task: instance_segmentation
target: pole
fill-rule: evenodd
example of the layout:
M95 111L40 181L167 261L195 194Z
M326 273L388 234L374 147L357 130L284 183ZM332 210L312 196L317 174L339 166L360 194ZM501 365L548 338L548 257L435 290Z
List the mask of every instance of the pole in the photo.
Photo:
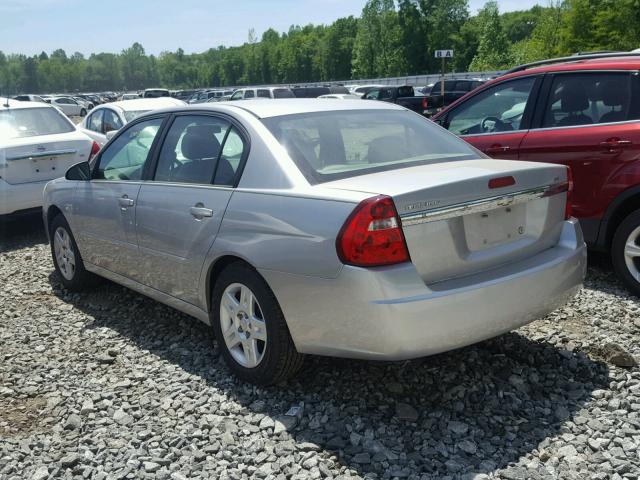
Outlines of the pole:
M442 62L441 75L442 73L441 82L441 88L442 106L444 106L445 85L445 57L443 54L442 58Z

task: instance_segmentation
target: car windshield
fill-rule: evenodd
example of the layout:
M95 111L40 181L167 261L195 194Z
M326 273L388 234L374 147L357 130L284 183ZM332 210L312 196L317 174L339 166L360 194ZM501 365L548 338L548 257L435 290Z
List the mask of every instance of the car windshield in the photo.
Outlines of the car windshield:
M137 111L124 111L124 116L127 122L131 122L134 119L143 114L148 112L150 110L139 110Z
M371 173L448 160L463 160L477 158L479 154L466 143L427 120L411 112L384 110L341 110L280 116L263 119L264 123L285 149L309 182L313 184Z
M9 109L0 111L0 139L5 138L20 138L72 132L75 128L67 119L54 108L47 107L45 108L33 108Z

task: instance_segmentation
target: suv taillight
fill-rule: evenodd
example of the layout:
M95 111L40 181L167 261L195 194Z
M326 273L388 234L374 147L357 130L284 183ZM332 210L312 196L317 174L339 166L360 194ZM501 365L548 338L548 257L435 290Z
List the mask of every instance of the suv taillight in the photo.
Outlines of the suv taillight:
M423 111L427 109L428 104L426 95L422 100L422 107Z
M369 267L395 264L405 262L410 260L408 251L398 215L392 199L388 196L380 195L363 200L349 216L339 233L336 242L337 254L343 263L356 266Z
M91 150L88 161L89 161L100 151L100 147L98 143L94 141L93 142Z

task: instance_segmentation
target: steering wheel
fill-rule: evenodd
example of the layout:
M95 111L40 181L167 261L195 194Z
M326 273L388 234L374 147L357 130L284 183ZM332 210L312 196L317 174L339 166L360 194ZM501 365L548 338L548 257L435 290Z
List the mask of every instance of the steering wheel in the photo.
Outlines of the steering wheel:
M484 118L480 124L481 131L484 133L500 131L504 128L505 124L502 120L497 117L493 116L489 116ZM493 122L492 126L486 124L489 122Z

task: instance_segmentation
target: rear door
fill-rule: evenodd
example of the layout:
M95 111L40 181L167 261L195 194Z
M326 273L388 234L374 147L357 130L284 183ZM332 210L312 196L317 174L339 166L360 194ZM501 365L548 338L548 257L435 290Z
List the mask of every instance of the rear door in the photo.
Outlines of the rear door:
M195 305L199 305L198 292L200 276L205 257L215 239L246 154L246 136L230 119L221 116L184 114L176 116L168 131L159 154L152 180L143 184L139 193L136 212L137 234L140 250L137 273L139 282Z
M84 260L118 274L131 278L138 265L138 249L135 228L135 207L147 162L155 145L157 136L165 116L159 116L132 124L118 136L102 151L97 159L90 182L79 182L74 198L72 227Z
M466 141L493 158L512 159L518 159L520 145L528 130L536 96L541 80L539 76L529 76L510 80L491 86L466 100L448 113L444 119L443 124L450 131L460 136Z
M534 120L536 127L528 133L521 144L520 159L564 164L571 167L574 179L573 212L580 219L599 219L604 213L609 202L607 198L618 192L609 191L617 186L608 183L622 168L640 158L640 113L639 78L637 72L603 72L572 72L549 75L545 81L541 106ZM585 233L590 236L590 226L586 224Z

